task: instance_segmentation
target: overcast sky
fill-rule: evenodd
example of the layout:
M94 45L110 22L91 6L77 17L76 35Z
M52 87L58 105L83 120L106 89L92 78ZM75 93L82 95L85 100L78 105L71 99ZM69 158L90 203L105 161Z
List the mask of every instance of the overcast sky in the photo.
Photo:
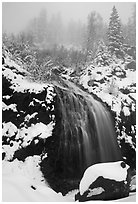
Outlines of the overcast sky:
M25 2L3 2L2 5L2 21L3 31L12 32L16 33L24 29L31 18L38 16L38 15L40 11L41 10L45 8L47 10L47 14L49 18L52 14L56 13L60 13L64 22L66 22L70 20L80 20L84 22L88 21L87 20L87 17L90 12L95 10L96 11L102 16L104 21L108 23L109 18L112 10L113 5L115 5L117 9L122 22L126 24L128 19L132 14L134 3L132 2L120 2L122 3L117 2L113 3L114 2L96 2L98 3L92 2L60 2L55 2L57 3L51 2L47 2L39 3L33 2L29 3Z

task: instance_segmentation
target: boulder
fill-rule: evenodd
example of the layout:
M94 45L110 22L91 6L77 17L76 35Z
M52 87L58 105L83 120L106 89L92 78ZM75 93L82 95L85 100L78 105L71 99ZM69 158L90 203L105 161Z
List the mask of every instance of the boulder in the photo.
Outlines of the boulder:
M92 200L112 200L121 198L129 196L129 186L130 182L129 173L129 166L122 161L117 162L99 163L91 166L87 168L80 182L78 195L77 193L75 196L75 200L77 200L81 202Z

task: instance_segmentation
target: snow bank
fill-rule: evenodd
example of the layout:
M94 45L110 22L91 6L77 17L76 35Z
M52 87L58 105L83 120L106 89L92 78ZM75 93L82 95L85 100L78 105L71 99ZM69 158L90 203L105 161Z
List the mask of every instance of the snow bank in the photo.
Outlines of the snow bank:
M16 160L12 162L8 162L4 161L2 165L3 174L2 177L2 201L7 202L57 202L55 201L61 202L65 202L66 200L60 193L58 194L50 188L48 186L44 181L39 165L40 157L38 156L32 156L34 157L29 157L23 162Z

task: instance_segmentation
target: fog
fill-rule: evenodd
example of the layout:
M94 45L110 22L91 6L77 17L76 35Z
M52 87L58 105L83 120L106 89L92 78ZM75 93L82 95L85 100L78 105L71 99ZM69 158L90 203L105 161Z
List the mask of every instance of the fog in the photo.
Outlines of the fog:
M118 11L118 13L122 22L122 23L126 24L128 20L128 19L132 14L132 10L135 3L133 2L120 2L122 3L117 2L113 3L114 2L96 2L98 3L92 2L73 2L61 2L63 3L57 2L47 2L43 3L25 2L3 2L2 5L2 24L3 32L13 33L17 33L21 31L26 27L30 20L34 18L35 17L37 17L42 9L46 9L48 19L50 19L52 15L58 13L61 15L63 23L66 24L71 20L77 21L79 20L83 23L87 23L87 18L90 12L94 11L94 10L100 14L103 19L104 22L108 23L113 5L115 5Z

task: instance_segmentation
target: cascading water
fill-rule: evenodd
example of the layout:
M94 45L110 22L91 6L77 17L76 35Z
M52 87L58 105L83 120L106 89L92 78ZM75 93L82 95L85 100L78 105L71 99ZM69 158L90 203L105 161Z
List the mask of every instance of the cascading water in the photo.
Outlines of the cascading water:
M103 162L117 161L121 159L121 155L120 150L118 146L114 128L112 122L111 116L101 103L94 99L90 94L86 93L70 82L65 82L64 87L59 83L53 81L57 95L58 112L56 117L57 119L57 123L59 142L58 152L56 160L61 162L57 162L60 167L60 172L63 178L80 178L87 167L91 165L96 163Z

